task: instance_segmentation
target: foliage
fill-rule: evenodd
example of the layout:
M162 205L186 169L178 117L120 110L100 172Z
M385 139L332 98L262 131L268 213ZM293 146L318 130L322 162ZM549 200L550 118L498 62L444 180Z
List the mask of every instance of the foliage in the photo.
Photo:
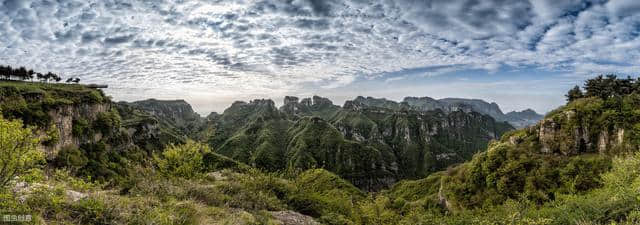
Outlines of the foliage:
M26 82L14 81L0 81L0 109L4 117L8 119L21 119L27 125L33 125L43 129L48 127L51 123L52 119L49 114L52 110L58 109L64 106L92 103L99 104L107 102L107 99L101 91L88 88L82 85L60 84L47 84Z
M320 217L320 220L330 224L336 224L351 223L350 219L358 216L356 205L358 201L362 200L366 197L361 191L351 184L335 175L325 170L319 169L313 169L301 173L295 180L296 190L290 197L289 204L299 212L316 217Z
M188 141L184 145L178 145L170 144L161 154L161 156L156 156L155 160L160 171L167 176L190 178L201 175L205 170L204 155L212 152L207 145L192 141Z
M120 127L121 123L121 119L119 114L114 108L113 110L106 112L102 112L97 115L96 119L93 123L93 127L94 129L99 131L103 134L110 134L112 133Z
M87 157L82 151L75 147L71 146L66 146L59 151L54 161L55 166L61 168L67 168L75 172L87 165L89 159Z
M379 195L374 200L366 201L359 206L361 211L360 217L362 218L361 223L364 224L377 224L381 225L386 224L393 224L397 222L401 218L399 214L396 213L392 207L392 203L388 197Z
M46 146L53 146L59 142L60 136L59 132L55 124L54 124L50 126L46 132L46 135L44 139L43 141L42 139L42 144Z
M579 86L576 85L574 88L570 89L568 93L564 96L566 97L568 102L570 102L577 99L585 97Z
M600 75L595 78L587 80L585 83L584 88L586 90L585 97L598 97L605 100L612 97L624 96L636 92L640 91L640 82L629 77L625 79L619 79L616 75L610 74L605 76Z
M36 149L39 139L34 136L31 128L23 128L22 122L17 120L11 121L3 119L0 115L0 188L2 188L8 184L14 177L22 174L39 163L41 163L44 158L44 154Z
M72 122L72 134L76 137L81 137L85 136L92 131L90 128L89 122L85 119L81 118L77 118L79 119L74 119Z

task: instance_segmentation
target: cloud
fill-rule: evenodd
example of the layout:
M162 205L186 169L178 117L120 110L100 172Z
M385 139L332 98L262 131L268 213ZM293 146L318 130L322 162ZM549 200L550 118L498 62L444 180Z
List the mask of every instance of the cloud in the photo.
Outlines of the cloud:
M190 90L208 90L220 94L264 95L296 91L311 84L321 88L332 88L379 77L400 82L400 77L433 76L456 70L478 69L498 73L507 68L537 68L542 71L560 71L580 76L603 72L634 73L640 58L640 2L632 0L569 0L565 1L543 0L396 0L291 0L281 1L261 0L159 1L7 0L0 2L0 59L6 63L31 66L39 70L52 70L68 76L78 76L89 82L109 83L116 97L128 95L121 90L145 88L135 94L143 95L150 90L177 90L189 96Z

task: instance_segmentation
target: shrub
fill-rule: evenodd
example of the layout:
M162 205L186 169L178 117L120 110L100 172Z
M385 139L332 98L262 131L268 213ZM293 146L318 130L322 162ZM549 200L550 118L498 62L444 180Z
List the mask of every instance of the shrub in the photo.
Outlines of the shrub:
M187 141L187 143L180 145L169 144L161 154L161 156L154 156L155 160L160 171L164 174L168 176L187 178L192 178L201 175L205 170L205 166L203 162L203 156L211 152L210 148L204 144L192 141Z
M103 93L102 95L101 92L100 92L96 90L92 90L94 91L90 91L88 95L89 102L94 103L100 103L104 101Z
M52 124L48 129L46 132L46 137L42 142L43 145L48 146L53 146L59 142L60 137L59 132L55 124Z
M392 210L391 205L390 199L384 196L377 196L374 200L368 201L363 204L359 206L361 211L360 215L363 224L392 224L399 220L400 216L396 212Z
M70 169L72 171L76 171L81 168L85 166L88 162L88 158L86 156L83 151L81 151L77 148L72 146L68 146L61 149L56 157L54 161L54 165L58 167L62 167Z
M89 123L87 120L80 118L78 119L74 119L73 121L72 130L72 134L76 137L81 137L85 135L90 130Z
M23 128L22 122L17 120L13 121L6 120L0 117L0 169L0 188L4 187L13 177L18 176L24 173L28 170L44 160L44 156L42 152L37 150L36 147L39 141L40 140L33 135L32 129L28 128Z
M102 112L98 114L96 119L93 124L94 129L98 130L99 131L103 134L111 134L113 131L121 126L121 118L118 112L115 109L108 112Z

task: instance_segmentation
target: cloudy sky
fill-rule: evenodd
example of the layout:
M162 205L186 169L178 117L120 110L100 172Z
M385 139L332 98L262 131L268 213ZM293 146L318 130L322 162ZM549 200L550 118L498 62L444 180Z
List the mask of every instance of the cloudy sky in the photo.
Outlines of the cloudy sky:
M284 95L310 96L315 94L329 97L339 104L358 95L381 97L398 100L405 96L457 97L478 98L496 102L506 111L530 108L544 113L564 102L562 95L569 87L599 73L614 73L633 76L639 71L640 55L640 0L585 1L565 0L276 0L216 0L200 1L178 0L58 0L54 1L22 0L0 0L0 64L23 65L42 71L51 70L64 76L79 76L84 82L109 84L106 92L116 100L163 99L187 99L200 114L223 110L235 100L249 100L255 98L272 98L279 103Z

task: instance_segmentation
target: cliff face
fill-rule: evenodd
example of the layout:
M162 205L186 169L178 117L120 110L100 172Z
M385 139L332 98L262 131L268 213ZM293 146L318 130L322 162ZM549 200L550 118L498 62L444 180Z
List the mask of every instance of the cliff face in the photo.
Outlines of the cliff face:
M566 155L574 155L582 153L591 153L596 152L604 154L617 148L622 148L629 147L625 140L626 128L620 124L598 124L591 120L590 115L580 109L574 108L570 105L567 109L543 120L533 127L541 146L540 152L545 153L558 153Z
M353 102L346 102L344 110L331 120L332 124L348 139L374 146L378 149L391 155L399 169L395 174L400 178L410 178L423 177L432 172L443 169L452 164L467 160L476 152L486 147L487 143L491 140L499 138L501 134L512 129L508 124L497 122L490 117L476 113L467 113L459 111L446 114L441 111L422 112L418 111L397 111L374 107L369 107Z
M182 100L162 100L150 99L148 100L139 101L128 103L124 103L132 106L137 107L149 113L154 116L167 119L173 123L177 127L186 127L193 123L197 123L201 118L198 114L194 112L191 106L186 101Z
M147 99L149 100L138 101L129 103L121 102L118 104L125 104L143 111L157 118L160 124L177 129L181 133L188 136L193 135L201 130L201 127L204 121L192 108L185 100L165 100Z
M333 104L332 100L318 96L314 96L311 98L305 98L298 102L298 98L293 96L286 96L284 100L284 105L279 109L292 120L295 120L305 116L315 116L320 117L324 119L329 119L335 115L335 113L341 108L338 106Z
M134 149L140 149L149 151L162 149L166 144L185 140L177 136L178 130L159 122L158 117L140 110L135 110L126 105L117 104L113 102L99 90L89 88L83 85L33 83L29 82L0 82L0 110L5 118L22 120L28 126L35 126L37 134L42 138L39 148L45 152L48 160L54 160L62 150L87 148L83 150L89 151L97 145L107 151L122 151ZM183 106L191 107L184 102Z
M447 104L444 103L429 97L405 97L403 101L404 102L405 102L409 105L416 108L417 109L423 111L431 111L439 109L442 110L447 110Z
M99 131L90 136L81 136L74 134L73 130L74 122L81 120L85 120L90 124L97 120L98 114L109 112L111 109L111 103L97 103L93 104L88 104L66 105L51 109L48 113L48 115L51 119L51 124L56 127L51 127L58 136L58 140L49 146L41 145L39 148L45 151L48 159L54 159L60 149L72 146L76 148L82 144L87 143L95 143L101 141L104 135ZM47 131L43 130L40 132L46 136Z
M473 111L490 116L497 120L502 121L507 121L503 113L497 104L493 102L492 103L488 103L482 100L476 99L447 98L444 99L440 99L439 101L447 104L451 111L456 111L459 109Z

